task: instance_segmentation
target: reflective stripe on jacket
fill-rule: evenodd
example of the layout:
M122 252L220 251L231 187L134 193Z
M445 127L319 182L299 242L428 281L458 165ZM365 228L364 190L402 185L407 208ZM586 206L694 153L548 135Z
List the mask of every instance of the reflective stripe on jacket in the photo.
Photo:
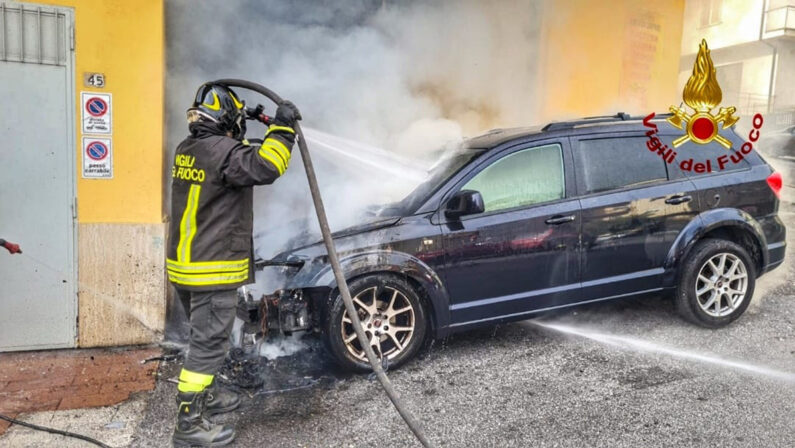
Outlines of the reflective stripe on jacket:
M253 246L252 241L253 219L253 186L272 183L285 172L289 164L295 133L290 127L270 126L262 146L250 146L218 133L211 123L192 123L191 129L192 134L178 145L174 156L172 170L171 215L166 266L169 280L180 288L199 291L233 289L253 281Z

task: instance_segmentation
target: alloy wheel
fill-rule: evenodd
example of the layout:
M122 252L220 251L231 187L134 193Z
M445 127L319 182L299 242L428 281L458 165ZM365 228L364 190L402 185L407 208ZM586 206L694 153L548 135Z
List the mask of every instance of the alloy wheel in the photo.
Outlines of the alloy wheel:
M732 313L742 304L745 299L748 286L748 275L746 267L743 261L735 255L730 253L720 253L713 256L703 264L696 279L695 290L698 304L702 311L713 317L723 317Z
M415 331L416 317L414 307L404 293L394 287L384 286L368 288L362 291L353 298L354 305L370 344L376 355L392 360L408 348ZM351 355L360 360L366 361L366 355L356 336L351 319L346 311L342 316L341 335L346 348Z

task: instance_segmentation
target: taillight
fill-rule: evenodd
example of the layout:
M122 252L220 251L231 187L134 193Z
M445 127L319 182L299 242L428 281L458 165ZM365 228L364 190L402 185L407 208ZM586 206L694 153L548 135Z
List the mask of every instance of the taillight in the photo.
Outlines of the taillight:
M774 172L766 179L767 183L776 196L776 197L780 198L780 194L782 187L782 177L780 173Z

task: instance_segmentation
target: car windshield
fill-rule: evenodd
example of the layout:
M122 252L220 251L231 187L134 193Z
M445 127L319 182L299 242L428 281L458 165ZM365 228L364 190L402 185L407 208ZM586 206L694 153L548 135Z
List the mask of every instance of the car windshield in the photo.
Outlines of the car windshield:
M412 214L433 194L449 179L478 156L484 153L486 149L481 149L465 148L458 145L455 147L444 151L437 162L429 170L427 178L419 185L407 196L399 202L391 205L387 208L402 215Z

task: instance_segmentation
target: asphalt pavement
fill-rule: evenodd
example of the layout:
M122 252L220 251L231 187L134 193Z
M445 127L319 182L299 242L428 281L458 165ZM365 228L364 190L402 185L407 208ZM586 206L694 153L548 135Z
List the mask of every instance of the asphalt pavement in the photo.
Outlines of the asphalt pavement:
M711 331L687 323L677 316L669 299L624 300L582 307L542 318L546 321L606 335L623 336L626 343L605 343L548 329L528 321L463 333L433 344L416 360L388 374L408 406L423 423L428 436L438 447L794 447L795 443L795 276L791 251L787 264L759 280L754 301L744 316L726 328ZM263 394L245 398L241 410L216 419L237 424L237 447L400 447L419 446L376 382L365 375L345 375L335 371L317 341L309 338L309 349L271 363ZM162 365L161 378L133 438L133 447L168 446L174 422L174 384L165 379L176 377L179 364ZM741 366L725 366L693 359L692 355L704 355L771 371L776 375L753 373ZM780 213L790 229L789 248L795 247L795 207L785 202ZM646 350L653 344L663 347L665 351Z

